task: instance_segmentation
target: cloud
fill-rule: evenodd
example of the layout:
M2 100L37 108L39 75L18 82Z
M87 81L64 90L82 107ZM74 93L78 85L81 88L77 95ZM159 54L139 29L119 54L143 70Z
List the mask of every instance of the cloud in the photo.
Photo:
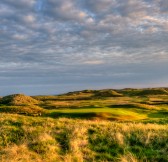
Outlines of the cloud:
M46 77L54 75L58 76L62 75L62 77L71 80L72 77L80 76L89 74L86 80L90 81L93 75L102 76L110 76L117 68L121 69L120 73L125 74L124 67L132 64L138 68L143 71L141 65L148 64L152 67L157 63L161 70L162 65L168 63L168 49L167 45L168 39L168 20L167 16L168 6L167 0L141 0L137 1L133 0L55 0L19 0L15 1L11 0L1 0L0 5L0 75L6 73L13 76L13 74L19 76L24 75L40 76L44 73ZM115 75L107 80L115 80ZM147 70L149 74L152 72ZM135 77L135 72L131 72L133 73Z
M84 64L96 65L103 64L104 64L104 61L100 60L87 60L89 61L85 61Z

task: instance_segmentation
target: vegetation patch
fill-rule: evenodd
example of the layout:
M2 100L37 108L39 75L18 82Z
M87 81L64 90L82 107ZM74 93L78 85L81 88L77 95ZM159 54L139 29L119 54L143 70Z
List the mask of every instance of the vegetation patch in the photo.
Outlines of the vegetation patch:
M0 98L0 161L5 162L19 162L17 161L26 162L53 162L57 161L62 162L66 161L83 162L92 162L96 161L105 162L112 161L117 162L150 161L155 162L159 161L163 162L167 162L168 156L167 154L168 150L168 100L167 89L162 88L156 89L147 89L99 90L88 90L72 92L65 94L54 96L37 96L31 97L20 94L7 96Z
M2 105L4 106L0 106L0 113L3 113L1 112L6 113L16 114L25 115L40 116L44 114L45 114L45 110L35 105L21 106L8 106Z

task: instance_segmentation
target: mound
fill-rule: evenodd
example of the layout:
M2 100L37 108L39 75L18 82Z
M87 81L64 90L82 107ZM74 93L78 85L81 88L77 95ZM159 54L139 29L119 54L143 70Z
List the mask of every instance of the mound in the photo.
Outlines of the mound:
M40 102L36 100L29 96L27 96L23 94L14 94L12 95L6 96L1 99L0 102L1 104L10 105L18 106L27 105L34 105L39 103Z
M113 90L98 90L100 91L96 91L94 96L97 97L120 97L123 95Z
M145 90L141 90L138 94L137 92L137 95L143 95L141 96L146 95L168 95L167 91L166 91L163 89L143 89Z
M154 95L168 95L168 93L165 89L161 88L155 88L157 89L152 88L150 89L124 89L120 91L125 95L134 96L139 96Z
M140 95L168 95L168 92L166 90L162 89L145 89L141 91L137 94Z

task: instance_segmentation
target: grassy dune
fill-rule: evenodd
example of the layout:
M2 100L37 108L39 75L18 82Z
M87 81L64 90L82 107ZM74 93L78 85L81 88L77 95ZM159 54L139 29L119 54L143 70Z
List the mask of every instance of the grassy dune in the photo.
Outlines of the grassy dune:
M56 96L38 96L12 95L0 98L0 161L5 162L53 162L64 161L71 162L96 161L109 162L113 161L120 162L137 162L141 161L164 162L168 162L168 95L166 87L157 89L135 89L113 90L88 90L73 92Z

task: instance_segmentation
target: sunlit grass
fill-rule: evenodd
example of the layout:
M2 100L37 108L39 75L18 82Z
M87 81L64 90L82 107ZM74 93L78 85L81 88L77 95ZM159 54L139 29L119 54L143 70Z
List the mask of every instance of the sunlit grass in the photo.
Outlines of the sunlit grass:
M10 162L8 161L17 162L19 161L24 162L43 161L47 162L64 161L78 161L76 162L85 161L132 161L130 160L139 161L166 161L168 157L167 153L168 145L167 146L168 140L167 136L168 134L168 124L144 124L140 122L136 123L131 122L125 123L106 121L88 120L74 119L60 118L56 120L51 118L41 117L28 117L17 115L5 114L1 114L0 129L1 129L0 136L0 161L5 162Z
M55 115L59 114L61 116L73 118L73 117L77 117L77 116L81 117L81 114L84 114L84 117L88 117L90 118L95 117L105 119L109 119L128 120L132 120L145 119L148 117L144 114L136 113L130 110L128 110L120 108L109 108L106 107L102 108L94 108L74 109L70 109L54 110L50 111L51 114L55 114Z

